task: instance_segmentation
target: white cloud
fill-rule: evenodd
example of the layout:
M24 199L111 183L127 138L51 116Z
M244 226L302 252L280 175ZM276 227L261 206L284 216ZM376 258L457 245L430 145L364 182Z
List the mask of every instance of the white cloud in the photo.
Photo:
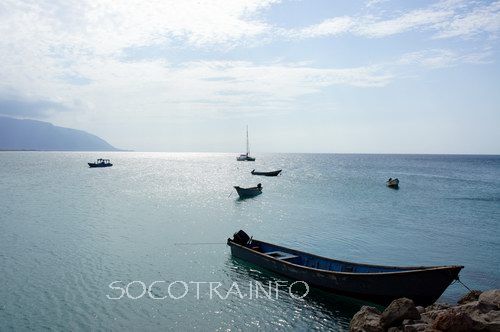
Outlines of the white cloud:
M492 36L497 36L500 31L500 1L490 3L459 0L437 2L425 8L414 9L406 12L397 13L391 17L380 17L372 15L360 15L349 17L345 16L329 18L319 23L302 28L289 31L287 35L291 37L315 37L334 36L345 33L372 38L379 38L416 30L430 31L437 38L445 38L458 37L467 38L484 32ZM383 1L369 2L365 5L370 9L375 4L379 4ZM387 11L384 11L384 16L387 16Z
M384 20L378 20L371 21L371 19L361 19L356 27L353 31L356 34L369 37L382 37L400 33L410 30L410 29L425 28L433 24L439 23L453 15L453 12L449 10L444 10L424 9L422 10L415 10L392 19Z
M169 43L191 47L231 47L268 32L270 26L256 18L259 11L277 1L270 0L239 0L203 2L191 0L187 1L114 2L110 1L90 2L2 2L1 7L0 34L7 37L0 39L0 56L3 61L0 71L0 92L13 89L20 95L30 99L46 100L80 109L79 117L94 118L98 116L110 118L129 115L189 114L190 110L198 112L229 112L252 109L286 109L292 107L296 99L306 94L318 92L327 85L341 84L362 87L384 86L390 82L391 76L376 66L345 68L317 68L305 63L270 62L258 64L247 61L195 61L174 65L166 60L138 61L122 61L119 57L126 48ZM339 29L350 23L339 18L310 33L319 34ZM218 77L231 77L231 80L217 80ZM75 116L66 112L61 117Z
M459 53L455 51L447 49L433 49L429 50L424 50L405 54L397 61L397 65L418 65L432 69L436 69L456 66L462 64L482 64L490 62L489 58L492 53L488 50L484 50L479 52Z
M270 27L254 17L258 12L276 2L276 0L242 0L226 1L222 0L208 1L185 0L181 1L131 1L119 2L108 0L97 1L93 1L15 2L4 2L1 6L4 13L0 27L2 35L19 41L34 42L36 46L49 45L53 47L62 47L67 53L94 54L108 54L119 52L127 47L150 45L181 39L188 44L200 46L204 45L225 44L236 42L245 37L260 35Z
M482 33L486 33L496 35L500 30L500 2L495 2L485 6L481 6L477 8L473 8L471 12L465 12L456 14L451 20L442 22L436 25L438 32L436 36L438 38L465 37L470 37Z
M337 35L349 31L354 25L354 21L349 17L336 17L324 21L316 25L314 25L301 29L288 31L285 33L291 37L307 38Z
M174 117L212 115L222 116L239 112L254 112L281 111L293 108L304 95L321 92L326 86L343 85L359 87L382 87L388 85L397 75L398 69L389 64L318 68L310 63L231 61L203 61L181 62L175 65L167 60L125 61L120 57L129 47L160 45L174 45L196 50L202 48L229 48L275 33L281 37L278 29L259 19L259 13L277 1L269 0L187 1L112 2L58 1L31 2L3 1L0 5L0 55L2 62L0 69L0 91L13 91L29 100L42 100L80 110L78 114L65 112L58 115L62 124L70 125L71 117L90 125L94 119L127 120L170 115ZM380 37L417 28L454 31L453 25L445 26L441 24L445 19L466 19L443 5L435 10L428 9L418 10L386 20L369 17L336 17L313 26L286 32L291 38L307 38L341 34L350 32L369 37ZM405 66L405 61L431 68L485 61L484 53L460 55L450 51L442 50L409 54L398 65ZM480 7L495 16L495 5ZM487 31L495 31L496 24L489 19ZM471 24L466 31L469 36L479 26ZM486 15L484 11L471 12L474 17Z
M227 115L234 112L242 112L281 111L293 108L298 98L307 94L320 92L323 87L338 84L365 87L377 87L387 85L391 80L391 76L376 66L338 69L318 68L292 64L267 64L261 65L244 61L201 61L184 63L180 66L170 67L164 61L154 61L130 63L125 64L117 61L102 62L97 68L95 63L90 67L82 68L82 72L94 82L77 89L78 99L94 101L88 105L89 112L100 112L103 108L108 113L123 116L144 116L173 115L181 117L191 115L193 111L199 116Z
M384 3L385 2L390 1L388 0L367 0L365 3L365 7L373 7Z

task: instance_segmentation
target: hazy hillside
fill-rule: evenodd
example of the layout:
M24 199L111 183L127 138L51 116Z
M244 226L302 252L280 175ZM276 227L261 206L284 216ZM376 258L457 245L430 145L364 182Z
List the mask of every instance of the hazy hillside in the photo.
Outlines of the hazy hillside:
M31 120L22 120L0 116L0 150L60 150L67 151L71 150L80 151L107 151L118 150L104 140L96 136L83 131L55 126L50 123L46 122Z

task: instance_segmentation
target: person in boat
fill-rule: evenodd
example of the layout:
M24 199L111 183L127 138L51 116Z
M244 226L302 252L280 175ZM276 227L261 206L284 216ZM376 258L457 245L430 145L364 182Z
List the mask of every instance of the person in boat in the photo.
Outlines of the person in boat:
M389 182L392 181L392 178L389 178L388 182L389 180Z
M258 189L262 189L262 187L261 183L258 183L257 187Z

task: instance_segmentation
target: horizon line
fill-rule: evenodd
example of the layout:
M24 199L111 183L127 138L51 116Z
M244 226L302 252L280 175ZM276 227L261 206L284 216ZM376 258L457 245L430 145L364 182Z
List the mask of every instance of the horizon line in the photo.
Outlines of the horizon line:
M111 150L51 150L23 149L0 149L0 152L62 152L69 153L71 152L80 153L84 152L89 153L179 153L177 154L188 153L225 154L237 154L241 152L204 151L158 151L136 150L125 149ZM260 154L327 154L350 155L425 155L448 156L500 156L500 153L432 153L398 152L263 152Z

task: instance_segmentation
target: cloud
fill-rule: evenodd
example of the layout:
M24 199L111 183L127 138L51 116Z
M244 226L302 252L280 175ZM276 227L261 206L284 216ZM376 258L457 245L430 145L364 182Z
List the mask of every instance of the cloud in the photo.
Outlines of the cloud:
M450 38L454 37L469 38L484 33L494 37L500 32L500 0L492 3L457 0L438 2L427 7L415 9L404 12L397 12L391 16L389 11L383 11L384 17L371 14L335 17L327 19L319 23L299 29L294 29L284 33L292 38L335 36L344 33L348 33L359 36L371 38L380 38L415 30L432 32L435 38ZM381 5L386 1L369 1L365 6L369 9L375 5Z
M9 14L3 16L0 31L5 36L27 42L32 41L37 48L45 47L45 52L49 55L64 57L78 55L102 55L118 53L127 47L134 47L181 41L194 46L221 45L231 45L247 38L261 34L270 27L255 17L262 10L277 2L277 0L265 0L199 1L195 0L175 1L152 0L145 3L141 1L116 2L111 0L95 1L80 1L31 2L23 2L7 1L2 4L2 11Z
M455 51L447 49L433 49L429 50L425 50L407 53L401 56L399 60L395 63L402 66L407 65L419 65L426 68L432 69L436 69L456 66L462 64L482 64L489 63L491 54L490 50L486 50L479 52L472 52L460 54Z
M442 22L436 25L438 32L435 37L438 38L464 37L469 38L482 33L497 35L500 30L500 2L494 2L489 5L473 8L471 12L465 12L456 14L451 20Z
M60 103L49 100L24 98L17 96L18 97L10 96L0 96L0 115L19 117L40 118L44 118L53 112L58 111L68 111L67 107Z
M409 30L422 28L426 28L430 25L439 23L453 15L453 11L447 10L424 9L422 10L415 10L392 19L384 20L379 20L367 18L363 18L359 20L357 26L353 29L353 33L363 36L377 38L402 33Z
M384 3L390 0L369 0L365 2L365 7L373 7Z
M484 5L474 3L476 10L468 12L469 5L446 2L424 8L382 17L367 15L333 17L315 25L287 30L279 28L264 20L260 14L278 1L260 0L203 1L187 0L183 1L129 1L125 2L105 1L63 1L31 2L3 1L0 6L0 57L2 61L0 72L0 96L13 89L31 98L4 98L4 105L8 105L11 113L38 116L50 115L70 126L70 116L86 123L97 121L138 121L150 117L168 117L173 118L209 116L230 116L237 113L276 112L294 109L303 96L322 93L327 87L341 85L362 88L377 88L387 86L400 75L401 68L411 63L428 68L440 68L461 63L480 63L488 60L488 56L480 52L461 55L457 51L435 50L408 53L395 64L382 63L346 66L334 65L315 66L314 62L254 61L251 54L242 56L246 61L226 61L224 51L239 46L247 46L264 39L276 40L286 36L290 39L300 39L342 35L350 33L369 38L377 38L416 29L430 30L436 33L458 30L451 22L490 15L487 31L493 33L497 30L494 20L498 4ZM167 59L161 51L155 57L140 61L131 57L124 58L124 52L143 47L155 47L159 50L182 48L197 56L199 50L211 52L210 61L189 61L181 59ZM472 23L455 35L472 34L480 28ZM66 108L77 108L81 112L59 112Z
M265 32L270 27L257 18L259 12L273 4L277 0L241 0L223 1L219 0L207 2L191 0L181 1L129 1L125 2L107 1L3 1L0 5L0 56L2 63L0 70L0 94L4 94L13 89L29 96L42 96L32 102L20 102L14 108L14 99L5 104L25 115L38 105L44 114L50 105L54 111L58 109L55 104L35 101L58 100L67 105L73 105L79 100L78 108L88 111L113 107L113 102L102 96L105 91L126 98L119 90L143 96L147 102L153 97L142 92L143 87L165 81L157 75L178 75L178 71L169 69L170 64L166 60L138 62L121 60L123 53L129 48L171 44L189 48L208 48L216 46L220 49L231 48ZM177 84L168 79L174 90Z
M110 112L116 111L122 116L136 114L145 115L174 114L179 117L191 116L192 112L206 116L220 115L233 113L269 110L282 111L294 108L298 98L305 95L319 92L325 87L338 84L359 87L381 87L390 83L392 76L377 66L345 68L318 68L292 63L274 63L258 64L248 61L196 61L183 63L177 66L169 66L163 61L156 60L130 63L125 64L113 61L104 63L98 67L88 67L84 74L92 79L92 83L81 88L79 97L85 100L87 95L98 105ZM99 112L94 105L89 105L90 109Z
M327 36L338 35L346 32L350 30L354 25L354 21L349 17L336 17L324 21L318 24L314 25L301 29L287 31L286 34L291 37L308 38Z

